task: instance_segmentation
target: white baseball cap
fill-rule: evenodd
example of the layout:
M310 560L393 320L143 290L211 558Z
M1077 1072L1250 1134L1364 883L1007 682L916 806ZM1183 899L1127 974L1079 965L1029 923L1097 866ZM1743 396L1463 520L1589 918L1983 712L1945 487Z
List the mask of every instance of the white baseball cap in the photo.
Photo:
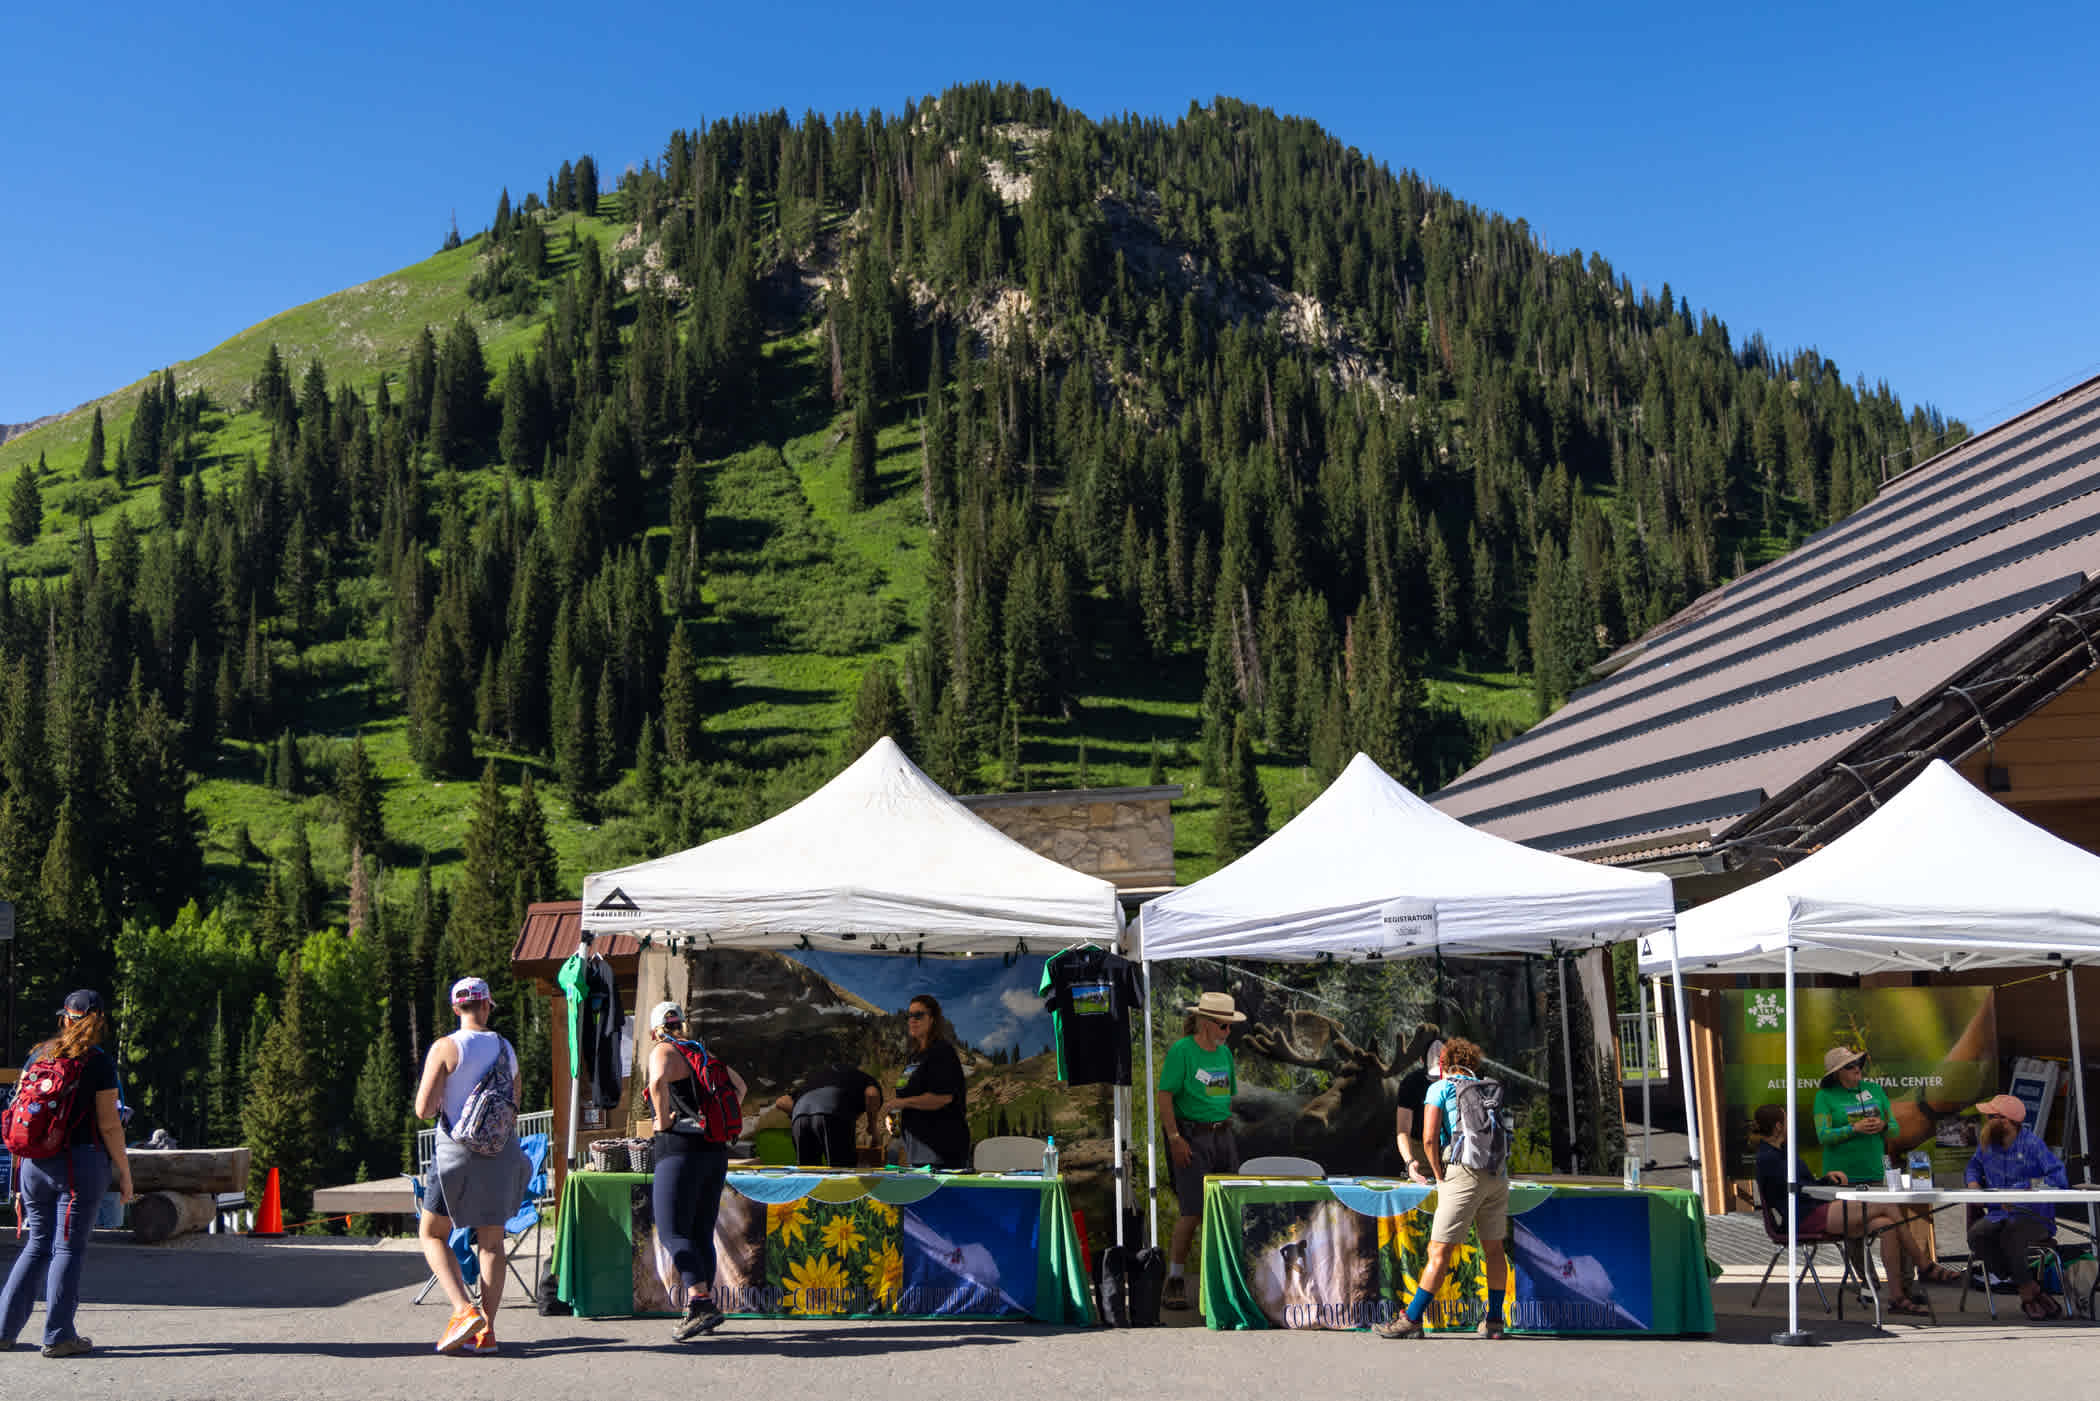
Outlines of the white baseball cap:
M450 1001L455 1006L470 1002L491 1000L491 993L487 982L480 977L468 976L457 980L451 988Z
M682 1026L685 1020L683 1009L676 1001L665 1000L656 1005L651 1011L648 1024L651 1032L661 1030L668 1024Z

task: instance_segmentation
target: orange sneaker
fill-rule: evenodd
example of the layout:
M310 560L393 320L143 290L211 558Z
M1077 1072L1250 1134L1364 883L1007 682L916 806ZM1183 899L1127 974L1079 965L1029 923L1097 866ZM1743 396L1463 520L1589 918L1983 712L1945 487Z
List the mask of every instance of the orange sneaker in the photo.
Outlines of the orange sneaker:
M478 1332L487 1327L487 1321L477 1307L455 1311L451 1316L435 1348L438 1353L456 1353Z
M493 1356L499 1352L499 1346L494 1335L492 1323L484 1321L463 1350L467 1354L478 1356Z

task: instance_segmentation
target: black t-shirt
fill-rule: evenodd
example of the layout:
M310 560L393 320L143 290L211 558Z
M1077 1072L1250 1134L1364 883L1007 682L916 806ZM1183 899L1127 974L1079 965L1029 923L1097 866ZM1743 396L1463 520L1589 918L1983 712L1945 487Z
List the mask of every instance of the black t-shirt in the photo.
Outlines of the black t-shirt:
M805 1081L793 1103L792 1117L798 1118L810 1116L839 1117L850 1120L866 1111L866 1092L870 1089L880 1090L878 1082L859 1068L841 1064L836 1064L818 1072Z
M1401 1078L1395 1107L1409 1110L1412 1115L1411 1135L1418 1140L1422 1139L1424 1123L1424 1106L1427 1095L1433 1082L1425 1067L1418 1065Z
M967 1168L971 1145L966 1116L966 1087L960 1058L953 1044L936 1040L922 1053L916 1054L898 1075L897 1096L903 1098L926 1094L943 1094L952 1096L947 1104L938 1110L908 1109L901 1110L902 1130L931 1156L914 1156L913 1166L928 1161L945 1168Z
M1785 1150L1768 1142L1759 1142L1756 1148L1754 1176L1758 1184L1761 1200L1766 1204L1783 1210L1787 1192L1787 1156ZM1795 1187L1797 1194L1801 1186L1819 1183L1821 1179L1810 1173L1805 1163L1797 1158L1795 1162L1797 1177ZM1804 1211L1817 1203L1804 1203Z
M101 1091L116 1091L119 1087L114 1058L103 1047L91 1047L83 1059L83 1064L74 1099L74 1123L69 1141L72 1146L101 1144L101 1137L95 1097ZM56 1048L47 1043L33 1048L27 1060L31 1063L51 1053Z
M1047 961L1039 990L1046 997L1053 1019L1059 1074L1068 1084L1132 1084L1131 1015L1143 997L1137 965L1107 949L1079 948L1056 955Z

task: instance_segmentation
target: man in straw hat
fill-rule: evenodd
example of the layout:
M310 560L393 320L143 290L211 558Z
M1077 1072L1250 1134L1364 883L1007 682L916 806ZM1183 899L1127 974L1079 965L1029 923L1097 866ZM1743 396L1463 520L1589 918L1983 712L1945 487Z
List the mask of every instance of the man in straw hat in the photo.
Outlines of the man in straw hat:
M1169 1276L1161 1302L1163 1308L1182 1310L1189 1307L1184 1263L1201 1218L1204 1179L1207 1174L1229 1174L1239 1170L1240 1156L1231 1125L1232 1102L1237 1086L1233 1057L1225 1043L1231 1026L1246 1020L1230 994L1206 991L1188 1010L1183 1036L1170 1047L1156 1085L1158 1115L1166 1136L1170 1170L1180 1214L1171 1239Z

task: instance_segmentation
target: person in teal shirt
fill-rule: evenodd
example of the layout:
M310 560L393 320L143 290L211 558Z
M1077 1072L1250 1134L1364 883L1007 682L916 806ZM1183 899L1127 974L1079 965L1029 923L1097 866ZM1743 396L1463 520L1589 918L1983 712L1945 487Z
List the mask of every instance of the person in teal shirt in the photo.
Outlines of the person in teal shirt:
M1881 1182L1885 1166L1886 1136L1893 1120L1888 1096L1879 1084L1864 1079L1865 1052L1842 1046L1830 1049L1825 1056L1825 1076L1813 1102L1813 1120L1824 1173L1842 1172L1846 1180L1859 1185Z
M1231 1026L1246 1020L1229 994L1205 992L1190 1009L1184 1035L1170 1047L1156 1085L1157 1112L1166 1136L1170 1170L1180 1214L1171 1238L1169 1276L1161 1302L1168 1309L1189 1308L1185 1275L1186 1256L1201 1219L1205 1175L1238 1172L1241 1159L1231 1125L1232 1102L1237 1086L1232 1054L1224 1045Z

